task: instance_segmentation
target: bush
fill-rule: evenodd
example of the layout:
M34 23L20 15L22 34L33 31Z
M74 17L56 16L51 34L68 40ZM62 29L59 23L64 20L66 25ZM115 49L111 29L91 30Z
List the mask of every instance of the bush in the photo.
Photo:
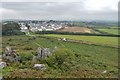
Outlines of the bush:
M56 51L51 55L53 56L50 56L50 57L46 59L46 61L49 67L52 67L56 69L57 68L61 69L62 70L68 70L73 67L71 66L74 64L73 61L75 57L72 51L65 49L60 49Z
M11 37L10 39L9 37L8 41L12 41Z
M20 65L19 68L21 69L23 69L28 68L24 65Z
M32 48L30 47L24 47L24 50L32 50Z
M20 54L21 58L21 61L26 61L34 59L33 58L33 54L31 53L22 53Z
M5 22L8 24L2 25L2 35L23 35L26 34L20 31L21 29L20 30L20 25L18 23L14 22Z
M22 64L19 65L20 70L21 69L23 69L28 68L26 69L33 67L33 66L31 62L32 61L23 61Z

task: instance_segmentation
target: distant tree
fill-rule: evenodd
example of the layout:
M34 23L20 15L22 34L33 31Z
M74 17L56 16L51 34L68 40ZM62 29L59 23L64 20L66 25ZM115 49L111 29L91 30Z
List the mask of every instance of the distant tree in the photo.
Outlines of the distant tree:
M30 32L30 25L26 24L26 26Z
M6 24L2 24L2 34L5 35L14 35L23 34L20 30L20 25L15 22L7 22Z

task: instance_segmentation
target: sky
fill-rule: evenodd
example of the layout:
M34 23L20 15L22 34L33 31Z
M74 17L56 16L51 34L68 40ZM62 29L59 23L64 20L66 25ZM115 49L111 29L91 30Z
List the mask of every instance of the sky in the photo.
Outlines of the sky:
M58 0L39 0L2 0L2 3L0 3L1 7L0 8L0 18L3 19L14 19L31 20L83 20L102 20L117 21L118 17L118 4L119 0Z

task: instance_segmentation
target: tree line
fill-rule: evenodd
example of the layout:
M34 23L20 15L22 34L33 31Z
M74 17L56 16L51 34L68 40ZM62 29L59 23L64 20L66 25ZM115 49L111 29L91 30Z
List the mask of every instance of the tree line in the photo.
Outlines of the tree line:
M19 30L22 30L20 29L20 25L18 23L14 22L9 22L2 24L2 35L20 35L25 34Z
M63 32L51 31L38 31L34 33L39 34L56 34L69 35L79 35L92 36L102 36L115 37L120 37L120 35L109 34L103 33L105 34L101 34L89 33L81 33L69 32Z

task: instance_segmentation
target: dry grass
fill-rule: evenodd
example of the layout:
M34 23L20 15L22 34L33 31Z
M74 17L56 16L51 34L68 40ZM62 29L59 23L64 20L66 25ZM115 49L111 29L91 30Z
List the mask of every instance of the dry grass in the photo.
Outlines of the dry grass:
M90 29L83 27L79 27L75 26L77 27L66 27L63 29L62 29L58 31L67 32L76 32L87 33L91 33L91 29Z

